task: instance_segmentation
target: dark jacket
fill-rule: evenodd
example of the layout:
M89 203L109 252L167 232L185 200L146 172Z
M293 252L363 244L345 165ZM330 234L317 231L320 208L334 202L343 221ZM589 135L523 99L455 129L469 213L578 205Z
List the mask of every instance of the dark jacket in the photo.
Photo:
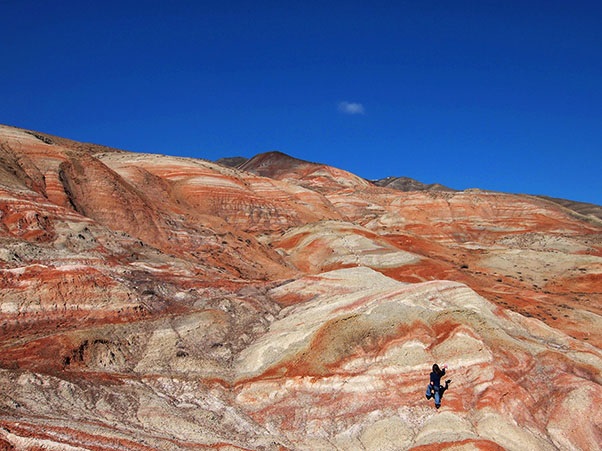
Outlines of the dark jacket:
M434 371L430 373L430 380L431 384L435 390L439 389L441 385L441 379L445 374L445 369L446 368L442 369L440 373L438 373Z

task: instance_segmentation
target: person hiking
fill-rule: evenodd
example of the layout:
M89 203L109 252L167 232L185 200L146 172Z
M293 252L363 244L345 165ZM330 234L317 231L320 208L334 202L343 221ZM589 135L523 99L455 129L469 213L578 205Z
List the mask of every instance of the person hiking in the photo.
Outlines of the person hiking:
M433 364L432 368L432 372L430 374L430 381L427 387L426 392L426 397L428 401L434 396L435 406L439 410L441 403L441 399L444 393L448 388L451 381L450 379L446 380L445 386L441 386L441 379L445 374L447 368L447 364L443 365L443 370L437 364Z

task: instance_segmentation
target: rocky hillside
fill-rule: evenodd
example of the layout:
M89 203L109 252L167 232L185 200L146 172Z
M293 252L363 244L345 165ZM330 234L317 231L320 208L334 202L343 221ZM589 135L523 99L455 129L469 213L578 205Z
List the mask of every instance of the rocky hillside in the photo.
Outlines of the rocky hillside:
M126 152L0 125L0 450L433 450L438 449L525 450L597 450L602 440L602 222L590 209L579 211L557 200L490 192L423 189L405 191L375 184L340 169L299 160L277 152L263 154L229 167L208 161ZM424 395L431 365L446 362L451 383L439 410Z

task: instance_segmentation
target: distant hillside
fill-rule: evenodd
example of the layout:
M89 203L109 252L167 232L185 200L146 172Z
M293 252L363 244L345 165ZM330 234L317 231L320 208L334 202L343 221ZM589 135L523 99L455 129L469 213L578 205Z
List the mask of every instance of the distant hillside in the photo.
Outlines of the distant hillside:
M594 204L582 202L574 201L570 200L539 195L535 197L537 197L551 201L560 205L575 212L580 215L586 218L596 218L602 221L602 206Z
M266 164L265 160L266 156L276 157L281 161L285 162L284 167L293 165L297 165L301 163L316 164L303 161L289 156L280 152L270 152L265 154L260 154L250 159L245 157L226 157L215 161L217 163L224 166L260 173L262 172L257 170L257 166L270 169L264 170L262 175L275 176L269 172L274 169L272 164ZM415 179L405 176L387 176L389 177L369 181L376 186L394 189L405 192L416 191L437 191L456 192L459 191L438 183L426 184ZM538 197L558 204L576 214L580 219L597 221L602 220L602 206L588 203L540 195L535 195L532 197ZM256 161L260 159L261 163L255 166L250 163Z
M386 187L403 191L458 191L437 183L431 184L425 184L409 177L396 177L390 176L385 178L373 181L374 184L381 187Z

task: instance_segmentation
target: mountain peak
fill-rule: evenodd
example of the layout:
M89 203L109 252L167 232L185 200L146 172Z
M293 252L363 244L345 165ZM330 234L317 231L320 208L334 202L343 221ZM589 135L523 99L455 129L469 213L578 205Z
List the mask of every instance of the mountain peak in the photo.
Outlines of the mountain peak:
M263 176L274 177L279 173L286 171L290 171L301 166L311 165L316 163L311 163L288 155L280 151L268 151L270 152L261 153L254 156L238 167L239 169L255 173Z

